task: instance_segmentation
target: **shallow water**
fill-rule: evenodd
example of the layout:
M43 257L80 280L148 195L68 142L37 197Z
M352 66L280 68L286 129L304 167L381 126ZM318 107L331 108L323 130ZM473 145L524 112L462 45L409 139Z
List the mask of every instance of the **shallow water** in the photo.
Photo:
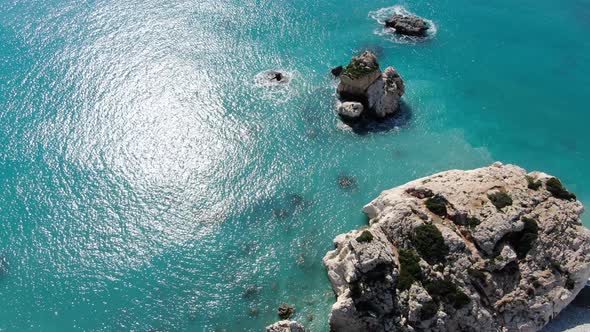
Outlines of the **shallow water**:
M367 223L359 208L385 189L448 168L474 168L499 160L555 174L586 204L590 203L589 157L586 96L590 95L590 8L585 0L547 1L403 1L206 1L15 1L0 1L0 254L3 262L0 277L0 330L15 331L150 331L258 331L276 319L276 307L284 301L296 305L296 318L314 331L327 331L327 316L334 297L320 261L336 235ZM395 65L406 81L404 115L374 130L356 132L342 125L333 113L335 84L328 71L365 48L378 52L382 66ZM381 33L379 24L368 13L396 5L433 20L438 30L435 37L422 43L398 43ZM284 69L293 75L289 86L279 89L258 86L253 77L268 69ZM349 189L338 186L341 175L356 179Z

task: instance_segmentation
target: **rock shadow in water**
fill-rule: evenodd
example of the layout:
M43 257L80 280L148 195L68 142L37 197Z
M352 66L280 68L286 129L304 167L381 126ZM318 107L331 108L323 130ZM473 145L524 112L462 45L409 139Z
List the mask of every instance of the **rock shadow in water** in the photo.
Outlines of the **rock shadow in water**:
M349 126L354 133L360 135L366 135L370 133L386 132L393 130L397 130L408 125L412 118L412 111L408 104L402 100L400 103L400 109L397 113L382 119L370 114L361 116L360 118L353 120L346 120L342 118L342 122Z
M383 46L375 44L367 43L362 45L360 49L356 51L357 54L361 54L366 51L369 51L376 55L378 59L379 58L383 57L385 53L385 49Z
M356 177L343 174L342 174L338 176L338 184L341 189L348 190L352 190L357 188L357 182Z

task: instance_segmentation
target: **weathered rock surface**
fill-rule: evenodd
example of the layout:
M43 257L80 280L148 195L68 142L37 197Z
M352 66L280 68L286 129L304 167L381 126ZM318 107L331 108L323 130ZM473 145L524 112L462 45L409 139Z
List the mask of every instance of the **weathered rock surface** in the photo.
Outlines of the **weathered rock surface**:
M423 178L384 192L363 209L370 219L369 228L337 236L334 242L336 249L327 253L324 260L337 300L332 309L330 323L332 331L538 331L561 311L585 285L590 275L590 231L582 226L580 218L584 206L562 187L561 195L547 190L547 182L553 177L539 172L528 173L517 166L496 163L491 166L469 171L452 170Z
M367 51L356 57L353 57L349 65L344 68L340 75L340 83L338 86L338 93L342 96L350 98L356 98L364 96L367 88L381 76L381 71L376 57L372 52Z
M287 320L283 320L275 323L266 327L266 332L306 332L304 326L299 323L295 321Z
M357 57L354 57L349 64L340 74L340 82L337 90L340 98L343 102L339 108L338 112L341 116L349 118L357 118L366 112L381 118L394 113L399 109L400 100L405 92L405 85L399 73L392 67L386 68L384 72L381 72L376 56L372 53L367 51ZM357 104L363 105L362 110Z
M385 22L385 26L395 29L395 33L412 36L418 36L425 37L428 29L428 25L426 21L420 17L414 16L409 16L397 14L391 17L390 19Z

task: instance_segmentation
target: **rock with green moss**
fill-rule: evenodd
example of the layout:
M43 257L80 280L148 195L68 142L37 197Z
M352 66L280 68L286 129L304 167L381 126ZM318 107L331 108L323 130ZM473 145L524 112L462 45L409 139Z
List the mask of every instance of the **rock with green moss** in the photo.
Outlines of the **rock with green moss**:
M434 224L424 224L415 228L415 234L411 241L422 258L431 264L444 262L446 257L449 252L449 249L441 232Z
M377 61L377 57L373 53L366 51L360 55L352 58L349 64L345 67L340 75L340 83L338 87L338 93L345 99L349 99L353 101L361 101L370 85L374 83L382 74L381 70Z
M469 171L453 170L429 176L383 192L363 209L370 219L368 230L374 236L370 242L358 242L363 230L340 235L335 240L336 248L323 258L337 299L330 316L330 330L340 332L367 331L464 331L495 332L504 330L539 331L573 299L590 277L590 231L581 225L580 218L583 208L580 202L563 193L548 174L537 172L528 173L517 166L496 163L491 166ZM529 187L528 177L544 184L536 189ZM445 198L444 204L432 204L436 194Z
M419 264L420 260L415 251L408 249L399 249L399 255L400 271L398 279L397 288L400 290L405 290L409 289L414 282L422 280L422 272L421 268Z
M527 175L526 177L527 185L528 188L534 190L538 190L541 186L542 188L542 182L532 177Z
M365 231L362 231L361 235L360 235L356 238L357 242L370 242L373 240L373 236L371 232L367 230L363 230Z
M508 193L500 191L496 192L494 192L487 195L490 201L498 210L502 210L504 208L513 204L513 201L511 197Z
M435 195L435 196L428 198L425 202L425 206L433 213L439 216L445 216L447 215L447 211L446 204L448 203L446 199L441 195Z
M439 301L447 302L451 305L456 309L460 308L468 304L471 300L457 285L456 283L449 279L440 279L427 282L425 287L429 294L435 299Z
M558 178L553 177L547 180L546 185L547 190L555 197L560 199L569 200L573 199L574 200L576 199L576 195L572 193L565 189L565 188L561 182Z

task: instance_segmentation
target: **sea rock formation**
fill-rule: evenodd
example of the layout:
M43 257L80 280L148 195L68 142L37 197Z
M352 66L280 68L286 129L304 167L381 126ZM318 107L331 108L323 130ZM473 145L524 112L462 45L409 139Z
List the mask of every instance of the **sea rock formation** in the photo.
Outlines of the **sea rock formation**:
M266 327L266 332L306 332L306 330L303 325L295 321L287 320L283 320L275 323Z
M405 92L405 85L400 75L393 67L389 67L383 72L381 72L376 56L368 50L362 54L352 59L348 66L344 68L340 74L340 82L337 89L339 95L342 103L338 108L339 115L346 119L356 119L368 113L381 118L394 113L399 109L400 100Z
M370 227L336 236L335 250L328 252L323 260L338 300L332 307L330 322L332 331L494 331L538 331L571 302L590 277L590 231L582 226L580 218L584 206L557 179L540 172L528 173L520 167L496 163L491 166L469 171L452 170L416 180L385 192L363 208L370 220Z
M425 37L427 33L428 28L428 23L423 19L419 17L411 15L405 15L395 14L389 19L385 22L385 26L395 29L395 33L404 35L413 36Z

